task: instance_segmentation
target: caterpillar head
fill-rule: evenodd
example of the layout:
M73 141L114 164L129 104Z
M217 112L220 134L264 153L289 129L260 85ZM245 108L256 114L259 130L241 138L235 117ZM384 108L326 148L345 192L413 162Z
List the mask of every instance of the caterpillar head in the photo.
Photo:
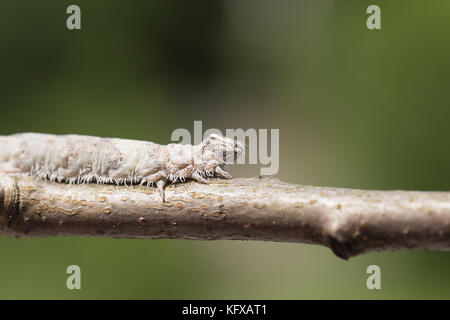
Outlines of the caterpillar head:
M208 161L215 160L221 165L229 164L236 160L239 156L244 150L244 148L241 143L230 138L215 134L211 134L209 137L202 142L202 161Z

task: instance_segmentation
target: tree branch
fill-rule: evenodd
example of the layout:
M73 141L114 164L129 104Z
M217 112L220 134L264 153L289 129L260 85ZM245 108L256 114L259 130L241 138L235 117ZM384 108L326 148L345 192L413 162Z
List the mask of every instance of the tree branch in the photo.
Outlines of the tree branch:
M137 186L121 186L92 184L70 185L43 181L32 177L18 176L0 176L0 234L11 236L84 236L122 238L145 238L218 239L259 240L317 244L330 247L337 256L345 259L363 253L372 251L404 249L450 250L450 192L380 191L372 191L295 185L284 183L272 178L258 178L223 180L213 178L208 186L193 182L171 185L166 188L166 202L162 203L156 189Z

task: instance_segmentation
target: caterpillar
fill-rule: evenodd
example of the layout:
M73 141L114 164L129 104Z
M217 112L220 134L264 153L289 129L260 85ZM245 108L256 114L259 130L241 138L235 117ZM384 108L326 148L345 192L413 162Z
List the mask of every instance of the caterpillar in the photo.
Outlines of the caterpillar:
M65 135L57 135L37 133L21 133L7 136L0 136L0 173L9 174L26 174L53 182L73 184L93 183L104 184L156 186L163 202L165 201L164 187L168 183L183 182L188 179L192 179L202 183L209 184L207 177L218 175L224 178L233 178L224 170L224 166L229 163L228 159L236 159L244 149L238 141L215 134L209 136L198 145L169 144L165 145L145 141L114 138L105 138L73 134Z

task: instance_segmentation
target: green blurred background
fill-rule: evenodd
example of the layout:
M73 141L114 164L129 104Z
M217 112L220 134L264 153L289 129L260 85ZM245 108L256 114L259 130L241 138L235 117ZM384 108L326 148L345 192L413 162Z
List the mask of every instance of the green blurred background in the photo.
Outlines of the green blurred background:
M46 1L2 0L0 6L0 135L22 132L73 133L148 140L169 144L172 131L177 128L193 129L193 120L203 120L203 128L280 128L280 168L277 178L290 183L374 189L450 190L450 102L450 2L409 0L295 1L266 0L190 1ZM336 258L329 249L311 245L232 241L124 240L68 238L12 239L0 237L0 298L45 299L115 298L158 299L219 299L388 298L450 298L450 253L403 251L368 254L345 261ZM69 32L66 27L66 7L75 3L81 7L82 30ZM382 30L372 32L366 28L366 9L371 3L381 6ZM82 272L82 290L66 290L66 267L71 264L80 265ZM366 267L372 264L381 266L382 289L371 291L366 288ZM246 177L259 175L259 166L232 167L234 176Z

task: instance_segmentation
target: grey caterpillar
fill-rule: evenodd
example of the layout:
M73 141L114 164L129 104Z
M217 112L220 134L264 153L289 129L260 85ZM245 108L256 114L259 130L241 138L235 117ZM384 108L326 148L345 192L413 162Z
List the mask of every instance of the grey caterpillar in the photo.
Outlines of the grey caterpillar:
M205 178L217 175L227 178L232 178L224 169L228 159L236 159L244 149L240 143L229 138L214 134L211 135L198 145L187 145L175 144L161 145L156 143L144 141L114 138L107 138L79 135L57 135L34 133L23 133L7 136L0 136L0 172L6 174L27 174L53 182L75 184L90 183L156 186L163 202L165 200L164 187L167 183L182 182L190 178L202 183L209 183Z

